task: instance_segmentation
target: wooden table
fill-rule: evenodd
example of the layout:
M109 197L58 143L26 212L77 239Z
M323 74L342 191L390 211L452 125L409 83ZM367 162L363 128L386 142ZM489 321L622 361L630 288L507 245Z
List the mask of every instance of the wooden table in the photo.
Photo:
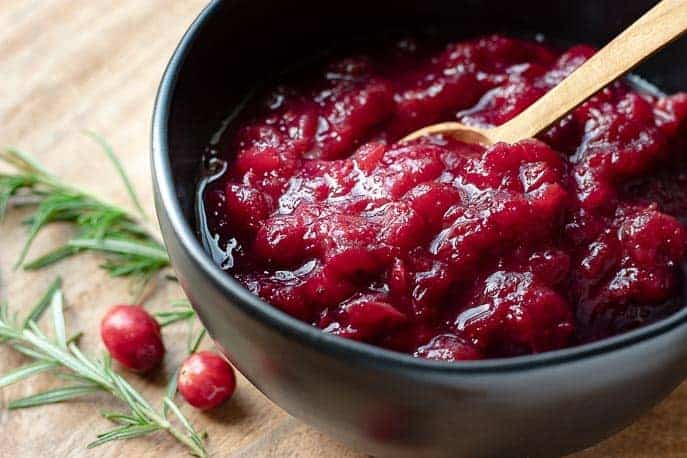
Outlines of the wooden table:
M148 212L154 214L148 155L150 120L155 90L166 63L183 31L203 6L205 0L0 0L0 145L11 145L36 154L49 168L61 176L118 203L127 204L126 196L110 165L92 142L79 133L83 129L95 130L106 137L123 158ZM111 399L96 396L82 401L11 412L4 409L7 401L54 385L54 379L44 375L0 391L0 456L15 457L62 456L184 456L184 450L164 434L124 442L112 443L88 452L84 446L111 425L99 417L99 410L117 406ZM82 346L89 355L102 351L97 330L100 317L110 305L132 300L127 280L111 280L97 267L100 261L96 256L84 255L35 274L11 270L26 232L20 223L26 212L13 210L0 229L0 300L9 300L15 310L24 310L35 301L55 275L63 276L69 307L65 313L72 330L85 330ZM221 410L203 415L184 406L195 425L209 433L208 449L215 456L259 457L264 456L345 457L358 455L285 414L240 377L238 390L232 401ZM633 426L604 443L577 456L584 457L633 456L687 456L687 385L681 387L659 406ZM130 376L131 381L152 399L159 399L166 378L183 356L184 326L164 330L169 350L162 373L152 381ZM36 242L32 254L40 254L69 235L68 227L50 227ZM152 309L164 307L171 299L183 297L181 292L174 284L159 288L149 303ZM22 364L22 358L4 348L0 350L0 373Z

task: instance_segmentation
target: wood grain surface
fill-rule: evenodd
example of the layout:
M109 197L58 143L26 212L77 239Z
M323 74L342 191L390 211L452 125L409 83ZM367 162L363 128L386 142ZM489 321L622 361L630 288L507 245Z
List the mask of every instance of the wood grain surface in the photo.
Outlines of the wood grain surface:
M182 33L204 5L205 0L0 0L0 145L11 145L33 153L63 178L126 206L126 195L109 164L92 142L80 133L83 129L95 130L107 138L122 157L150 215L154 215L148 156L150 120L155 90L166 63ZM55 385L54 378L41 376L0 391L0 457L54 457L185 456L185 450L163 434L107 445L92 451L84 446L111 425L99 417L99 410L117 407L109 398L95 396L78 402L7 412L7 401ZM87 254L35 274L11 270L26 230L20 223L27 213L14 210L0 227L0 300L8 300L15 310L26 310L58 273L64 278L68 307L66 315L71 331L84 330L82 346L87 353L96 355L103 350L97 333L100 318L109 305L131 301L131 288L126 280L111 280L98 268L99 258ZM183 406L194 423L209 434L208 449L213 456L250 457L353 457L360 456L285 414L240 377L237 394L226 406L216 412L200 413ZM578 457L612 457L687 456L687 383L632 427ZM169 351L162 371L150 381L131 375L129 379L151 399L160 399L166 378L183 356L185 329L184 325L164 330ZM47 230L36 242L31 254L40 254L69 235L69 228L55 226ZM183 293L175 286L169 284L159 288L149 302L152 309L160 308ZM0 374L23 363L22 358L1 347Z

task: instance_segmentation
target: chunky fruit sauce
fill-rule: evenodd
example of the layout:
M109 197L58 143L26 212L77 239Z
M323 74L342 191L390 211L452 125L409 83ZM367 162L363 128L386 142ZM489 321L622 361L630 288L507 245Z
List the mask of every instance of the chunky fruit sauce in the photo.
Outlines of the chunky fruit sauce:
M277 308L329 333L430 359L467 360L538 353L607 337L656 320L680 308L682 270L687 238L687 94L664 96L640 91L628 82L618 82L600 92L541 136L512 145L498 144L486 149L436 136L401 145L397 140L416 129L438 121L455 120L479 126L496 126L515 116L590 57L595 50L579 45L560 51L533 41L490 36L436 47L405 38L380 51L333 59L269 90L232 124L215 154L228 162L227 172L207 187L204 203L210 231L230 255L228 271L251 291Z

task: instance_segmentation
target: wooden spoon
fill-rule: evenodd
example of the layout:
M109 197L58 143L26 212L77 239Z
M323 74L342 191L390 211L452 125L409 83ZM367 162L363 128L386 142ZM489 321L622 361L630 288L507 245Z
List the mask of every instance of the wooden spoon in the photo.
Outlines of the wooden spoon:
M469 126L456 122L445 122L429 126L416 131L400 140L404 142L433 134L445 134L467 143L479 143L487 146L499 142L515 143L520 140L534 137L571 111L587 99L687 31L687 0L663 0L629 27L560 83L517 116L501 126L486 129ZM687 61L675 64L686 65Z

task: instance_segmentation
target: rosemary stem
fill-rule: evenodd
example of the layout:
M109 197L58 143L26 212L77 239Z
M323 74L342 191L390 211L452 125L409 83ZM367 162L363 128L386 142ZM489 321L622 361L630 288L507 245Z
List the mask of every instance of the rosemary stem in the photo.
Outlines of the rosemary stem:
M146 413L150 415L151 420L161 426L164 430L178 441L190 448L198 457L206 457L207 455L204 449L200 447L186 434L185 434L156 412L152 410Z

